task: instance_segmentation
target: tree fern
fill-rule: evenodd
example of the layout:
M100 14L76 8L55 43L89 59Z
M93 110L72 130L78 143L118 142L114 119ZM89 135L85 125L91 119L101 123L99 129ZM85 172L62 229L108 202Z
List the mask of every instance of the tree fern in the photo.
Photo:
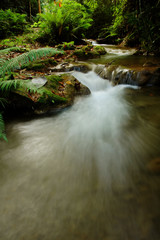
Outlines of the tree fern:
M10 73L16 69L20 69L23 66L31 61L34 61L41 58L45 56L54 56L56 54L65 53L61 50L59 50L52 48L39 48L41 49L31 50L31 51L20 55L8 61L3 62L5 63L0 68L0 76L4 77L5 73Z

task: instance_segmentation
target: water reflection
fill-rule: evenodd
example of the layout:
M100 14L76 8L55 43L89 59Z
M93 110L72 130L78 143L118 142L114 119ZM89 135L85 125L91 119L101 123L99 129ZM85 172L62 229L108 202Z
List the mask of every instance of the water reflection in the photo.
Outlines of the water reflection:
M0 239L7 240L57 240L61 239L68 240L98 240L159 240L160 236L160 212L159 208L160 192L160 184L159 174L155 169L152 163L160 157L159 142L160 144L158 121L159 111L156 103L160 101L159 95L155 95L153 100L148 101L146 94L135 89L128 89L124 86L113 87L107 82L99 78L93 72L86 75L77 72L76 77L83 80L85 84L89 83L92 95L82 98L77 98L73 107L57 116L17 123L9 124L7 128L9 143L0 142L0 149L1 153L0 161ZM152 106L152 110L148 107L148 103ZM93 85L89 79L94 79Z

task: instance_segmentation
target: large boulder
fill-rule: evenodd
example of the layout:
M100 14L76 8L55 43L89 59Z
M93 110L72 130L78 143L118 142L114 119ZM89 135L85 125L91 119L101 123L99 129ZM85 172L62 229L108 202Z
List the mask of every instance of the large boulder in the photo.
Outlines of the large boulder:
M31 80L22 80L23 82L19 88L11 92L8 97L8 101L9 103L5 109L6 113L11 114L42 114L54 109L61 109L66 107L72 105L74 100L75 96L82 95L86 95L90 94L90 90L85 86L79 82L76 78L69 74L64 74L60 75L51 75L44 78L35 78Z

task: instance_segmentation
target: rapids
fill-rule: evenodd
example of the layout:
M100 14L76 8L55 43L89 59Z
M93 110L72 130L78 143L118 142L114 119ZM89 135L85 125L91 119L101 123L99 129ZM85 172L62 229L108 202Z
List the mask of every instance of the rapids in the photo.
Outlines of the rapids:
M160 209L159 205L160 199L160 181L159 176L150 166L151 161L160 157L160 127L159 123L160 117L159 105L160 99L157 95L153 96L154 102L146 100L146 94L136 87L121 85L113 87L107 80L103 80L92 71L86 74L74 72L74 76L91 90L91 95L83 97L77 97L72 107L51 116L26 121L18 120L7 125L8 143L0 141L0 239L5 240L134 240L160 240Z

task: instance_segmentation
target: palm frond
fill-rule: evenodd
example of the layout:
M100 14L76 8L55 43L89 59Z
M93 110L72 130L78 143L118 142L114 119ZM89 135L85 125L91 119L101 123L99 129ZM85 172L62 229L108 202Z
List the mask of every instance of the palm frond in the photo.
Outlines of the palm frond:
M53 56L57 54L61 54L65 53L61 50L58 50L54 48L39 48L41 49L32 50L29 52L24 53L8 61L3 62L5 63L0 68L0 76L4 77L5 73L10 73L16 69L21 69L24 65L29 63L31 60L31 62L41 58L44 57L49 56Z
M5 133L5 126L2 114L0 112L0 138L2 138L6 141L8 141Z

